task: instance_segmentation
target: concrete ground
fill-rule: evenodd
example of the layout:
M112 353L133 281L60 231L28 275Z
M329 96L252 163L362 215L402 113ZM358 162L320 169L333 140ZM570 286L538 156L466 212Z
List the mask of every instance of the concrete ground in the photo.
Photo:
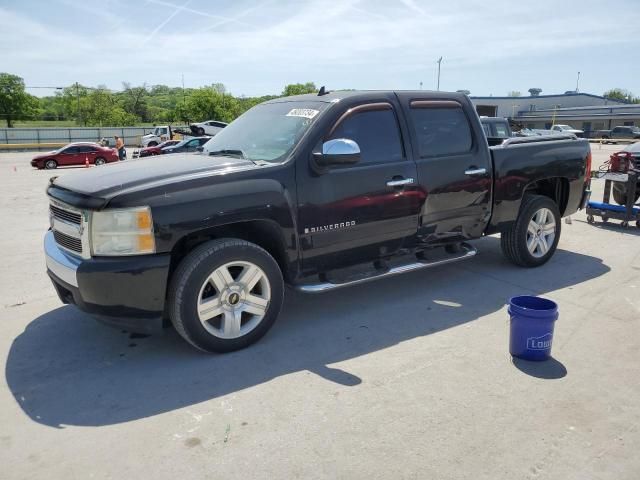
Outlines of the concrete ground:
M45 274L41 240L49 222L44 187L52 173L28 168L29 154L0 154L0 218L3 261L0 278L0 356L6 379L0 386L0 463L5 479L142 478L164 479L189 478L363 478L633 480L640 478L640 229L587 224L583 213L575 214L572 226L565 223L557 255L545 266L531 270L514 267L502 258L497 237L476 241L480 254L470 261L401 276L319 296L288 293L282 316L264 339L249 349L225 355L206 355L193 350L171 330L164 335L139 339L102 325L74 308L60 304ZM520 294L541 294L558 302L560 310L551 360L542 364L513 361L508 353L507 298ZM594 167L619 147L594 145ZM602 183L595 180L596 197L601 196Z

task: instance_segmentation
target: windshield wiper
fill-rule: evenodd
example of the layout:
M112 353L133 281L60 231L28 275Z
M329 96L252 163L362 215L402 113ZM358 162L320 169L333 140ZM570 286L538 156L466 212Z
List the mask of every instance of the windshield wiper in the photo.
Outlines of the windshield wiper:
M224 150L210 151L209 154L211 156L223 156L238 157L243 159L247 159L243 151L238 149L222 149Z

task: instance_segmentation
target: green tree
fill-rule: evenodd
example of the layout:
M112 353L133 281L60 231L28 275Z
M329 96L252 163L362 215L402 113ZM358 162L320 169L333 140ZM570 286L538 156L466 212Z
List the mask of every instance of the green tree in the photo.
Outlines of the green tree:
M126 111L118 104L115 96L104 87L100 87L91 91L81 102L81 107L83 114L84 124L90 126L131 126L136 124L140 120L136 116Z
M131 87L130 83L126 82L123 82L123 91L117 95L121 100L121 105L124 110L125 111L133 116L141 118L142 121L149 121L147 100L148 92L145 84L139 87Z
M282 93L282 96L288 96L304 94L311 93L316 93L318 90L313 82L308 82L304 84L299 83L286 85Z
M7 127L12 128L15 120L30 118L37 113L39 103L37 98L28 94L25 90L24 80L19 76L7 73L0 73L0 116L7 122Z
M632 103L640 103L640 97L635 97L633 93L628 90L620 88L614 88L604 92L603 96L609 99L629 102Z

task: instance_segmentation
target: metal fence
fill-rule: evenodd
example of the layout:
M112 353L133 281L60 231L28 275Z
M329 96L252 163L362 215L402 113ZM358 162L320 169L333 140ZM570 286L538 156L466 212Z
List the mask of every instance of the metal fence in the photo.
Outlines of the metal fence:
M154 127L87 127L53 128L49 127L47 128L0 128L0 144L44 144L59 143L63 144L82 141L97 142L104 138L110 140L110 145L114 144L113 137L116 135L122 138L127 146L136 146L140 144L140 137L153 131Z

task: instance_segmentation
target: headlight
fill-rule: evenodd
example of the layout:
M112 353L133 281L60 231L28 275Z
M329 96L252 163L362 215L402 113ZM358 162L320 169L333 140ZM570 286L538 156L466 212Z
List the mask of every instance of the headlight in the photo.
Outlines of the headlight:
M133 255L155 253L155 243L151 211L149 207L138 207L138 208L106 210L92 213L91 222L91 236L92 254L99 256Z

